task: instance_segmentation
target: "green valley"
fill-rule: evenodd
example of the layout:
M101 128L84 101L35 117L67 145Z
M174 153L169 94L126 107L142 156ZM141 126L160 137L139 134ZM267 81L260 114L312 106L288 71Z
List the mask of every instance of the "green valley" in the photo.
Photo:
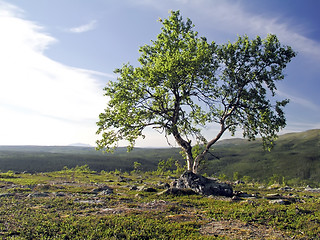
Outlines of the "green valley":
M268 181L272 178L279 181L285 181L294 184L312 184L319 185L320 179L320 129L315 129L304 132L296 133L292 133L281 135L275 143L274 148L269 152L263 150L261 140L249 141L242 139L234 139L222 140L215 145L202 167L201 174L205 173L210 176L225 176L225 178L231 180L235 175L240 178L254 179L258 181ZM129 172L134 170L134 162L141 163L141 171L152 171L156 170L159 162L171 158L183 165L183 159L178 148L161 148L157 149L145 148L135 148L132 152L127 152L126 148L118 148L113 154L109 153L104 154L101 152L89 147L53 146L0 146L0 171L5 172L11 170L15 172L44 172L61 170L64 167L73 168L77 166L87 165L93 170L98 172L103 171L112 171L116 169L121 172ZM174 163L170 170L175 169Z

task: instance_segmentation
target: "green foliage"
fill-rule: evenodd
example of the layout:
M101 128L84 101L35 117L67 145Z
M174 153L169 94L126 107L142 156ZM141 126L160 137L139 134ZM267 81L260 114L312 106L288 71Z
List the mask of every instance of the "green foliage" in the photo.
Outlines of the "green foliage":
M269 178L269 183L267 184L271 185L276 184L282 185L285 185L285 181L283 176L280 176L276 174L273 174L273 176Z
M168 158L170 159L164 160L159 161L158 165L157 170L156 169L157 174L163 175L164 173L169 171L172 170L173 165L175 162L173 158Z
M186 167L186 165L182 165L177 159L175 162L176 170L173 172L176 173L178 175L180 175L187 170Z
M219 175L218 178L222 181L226 181L228 179L226 175L223 173Z
M141 171L141 163L137 162L134 162L134 167L132 168L134 168L133 172L136 173L142 172Z
M244 176L242 177L242 181L243 181L247 184L251 182L252 182L252 178L249 176Z
M260 135L266 148L270 149L277 132L286 125L283 109L289 100L275 101L268 99L269 96L275 97L276 82L284 78L283 71L296 53L288 46L282 46L275 35L269 35L264 39L257 37L251 41L247 36L239 36L236 42L218 45L214 42L208 43L206 38L198 36L190 19L183 21L179 11L172 11L168 19L161 20L162 25L161 32L151 45L146 45L140 48L139 67L134 67L128 63L114 72L119 75L117 81L110 81L104 90L108 101L105 111L99 115L98 130L101 139L97 141L98 149L110 151L118 146L119 141L127 140L129 151L133 148L137 139L144 136L143 130L151 126L167 136L171 135L182 149L186 157L188 170L198 171L201 162L212 146L227 130L234 134L237 127L241 127L244 136L251 140ZM209 141L202 134L203 127L210 123L220 124L220 132ZM194 138L196 142L195 148L191 143ZM203 145L201 152L199 145Z
M86 174L95 173L95 171L92 171L86 163L85 165L79 166L78 165L74 168L69 169L67 166L64 166L62 170L62 172L67 173L81 173Z
M0 173L0 178L16 178L17 177L12 170L10 170L5 173Z
M236 181L240 179L239 172L234 172L233 175L233 180Z

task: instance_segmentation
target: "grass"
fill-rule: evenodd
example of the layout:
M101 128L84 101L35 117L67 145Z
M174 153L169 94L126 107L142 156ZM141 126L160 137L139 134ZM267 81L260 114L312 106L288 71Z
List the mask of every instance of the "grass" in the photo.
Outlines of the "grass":
M298 239L317 239L320 235L320 193L305 192L300 189L289 192L283 192L265 188L258 190L258 186L240 185L235 186L235 190L258 195L258 198L233 201L229 198L219 197L206 197L198 195L185 196L157 195L163 190L158 187L159 181L168 183L172 181L165 175L161 176L155 174L138 172L134 173L105 172L97 173L91 170L86 166L76 168L38 174L15 174L11 172L0 175L0 230L0 238L5 239L240 239L258 239L262 236L266 239L285 239L291 237ZM293 201L288 205L272 204L264 197L271 193L278 193ZM113 193L108 195L94 194L91 190L106 185L113 189ZM134 185L139 186L143 185L154 188L157 192L147 192L130 189ZM48 193L42 197L35 197L33 193Z

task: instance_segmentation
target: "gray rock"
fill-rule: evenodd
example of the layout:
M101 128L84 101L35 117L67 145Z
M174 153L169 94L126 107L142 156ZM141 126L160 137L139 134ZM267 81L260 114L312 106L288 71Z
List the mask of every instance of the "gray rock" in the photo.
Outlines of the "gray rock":
M113 193L113 189L112 189L109 187L105 185L106 186L102 186L94 189L90 192L98 194L102 192L106 192L104 193L108 192L108 194L109 194Z
M138 187L135 185L131 186L130 185L129 190L138 190Z
M140 188L140 191L149 192L157 192L157 190L155 188L143 186L144 187Z
M119 182L128 182L132 181L132 179L121 176L119 176L118 179Z
M41 192L34 192L36 193L32 193L27 196L29 197L49 197L50 196L49 193Z
M171 188L167 189L157 194L160 195L176 195L180 196L189 195L193 195L197 194L196 192L190 189L174 188Z
M276 199L274 200L270 200L269 203L272 204L289 205L292 203L290 201L283 199Z
M309 186L308 186L303 190L306 191L311 192L320 193L320 188L312 188Z
M235 195L235 196L232 197L233 202L234 201L237 201L242 200L240 197Z
M241 180L238 180L234 182L235 185L244 184L245 184L245 182Z
M251 194L249 194L245 192L235 192L234 195L241 198L255 198L256 196L257 195Z
M169 176L167 176L167 179L171 180L175 180L175 177Z
M65 197L66 195L66 194L62 192L58 192L53 194L57 197Z
M283 196L277 193L275 194L268 194L264 197L267 199L273 200L274 199L282 199L283 197Z
M170 185L167 183L159 182L157 187L161 189L166 189L170 188Z
M113 193L113 190L112 189L109 189L101 191L98 195L109 195Z
M286 187L282 187L277 190L281 191L293 191L294 189L288 186L284 186Z
M0 193L0 197L11 197L15 195L12 193L2 193L1 195Z
M233 191L232 187L228 184L220 182L216 179L210 179L194 173L190 171L186 171L181 175L179 179L176 180L171 183L171 188L185 189L186 188L192 189L195 192L204 195L224 196L231 197L233 196Z

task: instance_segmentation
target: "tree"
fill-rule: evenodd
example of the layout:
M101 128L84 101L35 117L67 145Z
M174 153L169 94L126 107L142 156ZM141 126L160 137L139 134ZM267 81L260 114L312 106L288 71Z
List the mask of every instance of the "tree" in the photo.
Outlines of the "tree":
M254 140L257 135L261 136L266 147L270 147L278 131L286 125L283 107L288 103L287 99L279 101L275 101L276 82L284 78L283 70L296 53L288 46L282 46L275 35L268 35L264 40L259 37L249 41L248 36L239 36L237 42L218 45L214 42L210 43L203 37L198 37L198 33L193 30L194 26L189 18L184 23L179 11L172 11L168 19L160 20L163 25L162 30L155 41L140 48L140 66L136 68L129 64L124 64L122 68L116 69L114 73L119 74L117 81L110 81L105 88L105 96L110 97L106 108L99 117L97 134L101 134L101 139L97 141L98 149L105 149L109 151L118 146L119 141L127 140L129 144L128 149L132 149L138 137L144 137L143 130L148 127L152 127L168 136L172 136L182 149L186 158L187 169L197 173L200 163L209 151L212 145L217 142L228 129L234 135L237 129L242 129L244 137ZM204 136L202 132L209 123L215 123L219 125L220 131L208 141ZM197 151L192 151L195 146Z

